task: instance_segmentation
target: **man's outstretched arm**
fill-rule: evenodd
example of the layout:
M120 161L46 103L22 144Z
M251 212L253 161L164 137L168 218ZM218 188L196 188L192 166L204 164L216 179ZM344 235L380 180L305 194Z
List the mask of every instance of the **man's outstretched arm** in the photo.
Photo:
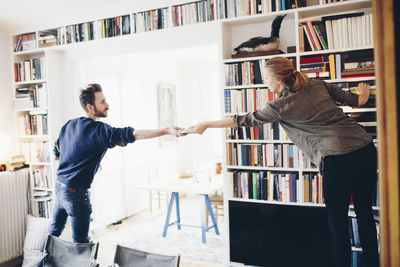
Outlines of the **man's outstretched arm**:
M165 135L173 135L177 137L184 135L185 134L182 134L178 133L178 130L183 130L183 128L179 127L170 127L166 128L150 130L134 130L133 133L135 140L146 139L154 138L159 137Z

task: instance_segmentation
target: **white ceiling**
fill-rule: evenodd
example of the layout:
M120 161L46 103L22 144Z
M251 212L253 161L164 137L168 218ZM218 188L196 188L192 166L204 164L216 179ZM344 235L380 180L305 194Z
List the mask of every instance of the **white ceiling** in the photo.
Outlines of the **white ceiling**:
M0 5L0 29L14 34L19 33L39 30L71 24L131 13L131 12L147 10L169 5L173 3L182 2L181 0L89 0L19 0L11 1L1 0Z

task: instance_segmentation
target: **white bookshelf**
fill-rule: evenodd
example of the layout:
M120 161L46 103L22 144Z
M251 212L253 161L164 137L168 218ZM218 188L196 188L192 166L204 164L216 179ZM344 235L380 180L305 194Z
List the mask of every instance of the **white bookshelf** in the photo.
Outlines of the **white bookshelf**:
M39 144L38 147L43 141L48 143L38 150L45 154L41 158L45 157L44 161L35 159L29 159L29 157L36 154L35 152L26 155L25 163L29 166L30 180L30 199L32 200L30 204L30 213L36 216L52 216L53 188L55 179L56 167L52 151L56 137L53 133L58 133L60 126L60 122L64 121L61 114L66 111L63 110L64 104L61 96L64 87L60 72L63 72L63 62L59 61L57 63L55 54L61 52L53 51L49 51L49 48L36 48L31 50L16 52L13 53L14 63L22 62L40 58L45 61L41 66L42 79L24 80L13 83L14 98L14 102L23 101L33 102L27 98L20 100L16 98L17 88L33 88L37 86L44 86L45 90L44 99L37 103L41 106L25 108L14 108L17 119L24 116L30 115L31 119L29 124L22 125L17 122L17 130L19 134L17 138L21 153L25 151L23 148L25 144ZM35 180L34 175L35 171L39 171L43 169L44 178L39 178L45 180L48 186L35 186ZM20 134L36 127L37 130L41 126L48 130L46 134L37 134L32 132L31 134ZM33 116L46 116L46 120L36 124L32 120ZM48 197L39 200L34 198L37 192L47 193ZM38 202L45 202L50 201L46 204L39 204L46 210L39 213ZM33 145L29 150L35 150L37 146ZM17 36L12 38L16 40ZM56 95L53 91L57 91Z
M375 81L375 77L357 77L355 78L338 79L330 80L324 80L328 83L334 83L351 82L358 82L371 81Z
M250 84L246 85L242 85L232 86L227 86L223 88L225 89L229 89L227 90L236 89L242 89L263 88L268 88L267 85L263 84Z
M15 82L15 86L22 85L40 84L46 83L46 80L42 79L38 79L40 80L32 80L17 82ZM26 53L25 53L24 55L30 55Z
M350 48L331 49L325 50L315 51L299 52L299 56L308 56L312 55L329 54L340 53L345 52L349 52L363 50L373 49L373 47L371 46L366 46L368 47Z
M275 167L267 167L255 166L251 166L231 165L227 165L226 168L228 169L235 170L233 169L242 170L252 170L256 171L263 170L267 171L286 172L297 172L301 171L308 172L318 172L318 169L316 169L310 168L312 169L306 168L295 168Z
M242 58L232 59L225 59L223 62L227 64L227 63L231 63L247 61L262 60L262 59L266 60L278 56L276 55L269 55L267 56L262 56ZM297 55L297 53L287 53L285 54L279 54L279 56L286 57L296 57Z
M344 112L347 113L352 113L369 112L375 112L377 111L376 108L357 108L345 107L341 107Z
M356 0L308 7L238 18L236 19L226 19L221 21L222 27L222 38L221 52L222 56L221 67L225 73L225 65L249 61L264 60L277 56L281 56L294 59L296 63L297 70L300 70L300 57L321 56L331 54L349 53L359 51L372 50L373 46L354 47L300 52L299 47L299 38L298 25L307 21L321 19L322 16L335 15L360 11L370 11L371 7L371 1L360 1ZM278 49L282 50L285 54L266 56L248 57L231 59L231 55L234 47L254 36L269 36L270 32L266 31L270 28L272 21L276 16L283 14L287 14L282 23L280 33L280 38L281 42ZM233 183L230 176L226 174L225 189L225 203L232 201L236 201L248 203L264 203L280 205L319 206L325 206L324 204L299 202L293 203L252 199L246 199L238 198L233 196ZM249 166L237 166L229 165L226 160L224 163L227 171L248 171L297 172L300 179L304 173L319 173L318 168L293 168L271 167ZM291 144L291 141L273 140L239 140L225 139L225 143L230 144L234 143L239 144L264 144L268 143L279 144ZM227 90L243 90L257 88L267 89L267 86L263 84L258 84L227 86L223 78L221 82L223 92ZM329 80L325 81L329 83L339 83L374 82L376 77L359 77L355 78L348 78ZM355 108L343 107L344 112L351 114L357 113L376 112L376 108ZM286 46L296 46L296 53L287 53ZM361 122L360 124L364 126L377 126L376 122ZM225 206L225 215L229 217L228 210L228 203ZM229 233L229 219L225 226ZM234 113L224 113L225 116L232 116ZM299 155L299 162L302 163L302 155ZM374 210L379 210L379 207L374 207ZM229 236L226 243L229 244ZM229 255L229 249L226 253ZM239 113L242 115L247 113Z
M24 118L25 124L24 126L17 122L18 133L21 134L17 136L21 151L25 156L25 163L29 165L29 171L30 177L29 181L30 185L30 195L31 199L30 208L30 213L36 216L39 216L34 197L35 190L33 173L37 170L43 168L50 168L51 163L46 161L42 162L35 159L30 159L33 153L29 153L30 149L22 149L28 147L39 152L39 148L29 145L34 144L38 145L42 142L48 142L49 138L49 135L40 135L31 133L23 135L22 132L32 131L33 129L39 127L33 123L31 113L40 112L43 114L47 114L47 107L42 106L34 107L34 103L32 99L18 100L16 96L18 88L29 88L31 91L35 86L44 85L47 83L45 71L41 66L41 78L33 80L23 78L25 73L21 67L21 81L14 81L13 90L13 97L16 104L20 101L32 103L33 108L15 108L16 117L20 120L23 116L30 116L31 120L28 123ZM45 49L36 48L31 50L16 52L14 52L14 63L16 63L28 61L32 59L45 58ZM46 188L42 187L39 191L47 192L50 196L52 188L48 187ZM36 36L36 47L38 47L37 40ZM15 79L15 74L13 71L13 78ZM13 70L15 70L14 64L13 65ZM14 40L18 39L14 36ZM41 152L45 154L45 151ZM50 151L46 152L50 154Z
M236 198L232 198L231 201L235 201L251 203L257 203L272 204L277 205L296 206L300 206L319 207L325 207L325 204L323 203L313 203L295 202L286 202L272 201L266 200L248 199Z

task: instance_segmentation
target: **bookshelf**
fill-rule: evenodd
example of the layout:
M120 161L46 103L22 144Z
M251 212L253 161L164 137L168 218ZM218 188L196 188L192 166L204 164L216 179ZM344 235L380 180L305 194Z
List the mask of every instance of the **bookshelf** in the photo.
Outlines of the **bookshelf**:
M247 16L234 19L226 19L222 21L221 70L225 74L221 83L224 94L225 116L231 116L236 113L241 114L263 108L258 102L265 103L276 98L263 92L268 90L263 81L262 65L275 55L232 59L231 55L234 47L254 36L269 36L268 30L274 18L278 15L287 14L281 25L279 49L285 53L278 55L289 58L297 70L308 72L309 78L321 78L340 87L344 90L354 91L360 81L371 85L371 97L367 104L359 108L341 107L345 113L352 117L368 131L376 143L376 127L375 86L371 15L371 3L367 1L349 1L340 3L321 4L312 6ZM323 178L316 167L311 165L305 155L298 150L294 150L289 153L284 153L285 149L291 146L291 141L281 137L281 129L272 123L271 130L264 125L249 129L227 130L226 135L226 164L227 174L225 182L225 209L228 210L230 201L248 203L250 209L253 203L302 206L323 206L322 183ZM325 25L335 20L335 24L350 20L351 14L360 13L351 19L357 23L355 28L342 24L343 33L338 42L339 34L334 34L335 40L329 40L329 45L324 46L324 41L316 34L317 28L322 30L322 38L327 39ZM311 39L305 35L305 25L313 27L315 36ZM358 259L361 248L353 245L353 258ZM265 158L273 158L272 163L264 164ZM379 212L377 200L373 211ZM354 214L352 206L350 206L350 214ZM254 81L248 78L254 74ZM291 161L289 166L285 161ZM358 38L363 41L355 42ZM336 25L336 32L340 28ZM256 264L250 262L244 264ZM361 64L363 69L359 70Z
M30 40L35 40L36 45L24 46L23 38L17 35L13 37L15 43L22 42L21 51L14 52L13 57L13 81L14 79L13 87L14 107L17 123L17 138L20 151L25 157L25 161L29 168L30 177L29 182L30 186L29 195L30 202L29 209L29 213L37 217L52 217L52 211L53 189L55 180L56 164L53 159L52 154L53 145L56 137L52 134L59 131L60 124L64 120L60 108L64 107L63 100L50 91L63 90L62 78L60 78L60 73L63 69L57 56L60 52L52 51L48 51L47 49L56 45L56 30L49 31L38 31L29 35ZM24 47L32 48L24 51Z
M48 103L47 84L46 59L44 50L39 50L35 47L31 52L27 51L14 52L14 105L17 121L18 141L21 152L24 156L26 162L29 166L30 180L30 212L33 216L40 217L50 217L51 211L50 207L51 205L52 187L50 150L49 143L50 139L48 127ZM32 38L38 42L38 36L36 32ZM18 41L21 37L14 37Z
M109 52L127 53L134 49L129 45L144 43L148 52L156 40L166 40L165 36L179 40L174 43L167 40L164 45L175 44L184 39L199 35L204 39L210 31L214 31L219 35L217 40L220 50L221 95L224 99L226 92L237 92L235 104L230 103L230 108L225 107L225 112L221 111L226 117L238 112L242 114L261 107L270 96L264 93L269 91L262 79L262 67L264 62L275 55L231 59L231 55L234 47L254 36L269 36L272 22L277 15L287 14L282 23L280 34L280 49L284 53L279 55L290 59L299 71L302 67L302 59L320 57L324 63L332 55L346 55L354 53L369 53L373 50L372 41L355 46L331 47L315 51L307 51L307 36L301 37L300 28L308 22L321 22L323 17L359 12L371 13L371 0L338 1L334 3L324 0L315 0L313 5L305 6L305 1L298 1L298 8L291 8L290 1L264 0L241 1L237 0L217 0L195 1L176 0L172 5L156 7L146 10L128 10L122 14L105 18L96 18L50 29L16 35L13 40L15 46L14 63L43 57L46 64L46 77L42 79L14 82L14 89L45 84L48 95L48 107L16 107L17 116L35 116L38 111L48 115L48 133L33 135L18 132L20 144L27 141L38 142L48 140L49 144L53 144L61 126L68 116L62 109L64 104L60 95L65 97L63 80L67 76L65 54L71 52L71 56L102 55ZM297 167L279 166L248 166L241 164L231 164L227 158L224 164L228 172L225 178L225 217L227 233L229 233L229 201L237 201L248 203L272 203L277 205L312 206L323 206L322 199L318 197L318 203L304 202L304 192L298 202L286 202L270 199L245 199L234 195L232 171L257 173L261 171L266 173L297 174L298 178L319 176L318 171L301 152L297 151ZM228 155L229 147L246 145L256 147L283 147L293 143L285 138L251 138L256 132L252 130L244 139L242 135L232 138L232 132L228 132L223 139L227 147L226 154ZM258 81L237 82L226 83L229 71L233 73L237 67L253 69L258 64L260 75ZM374 86L375 76L338 78L327 76L325 81L329 83L347 83L349 91L357 82L367 82ZM30 161L31 174L43 167L51 169L51 180L54 181L56 166L51 157L49 162ZM365 113L376 113L375 106L359 108L342 107L347 114L359 116ZM376 120L360 122L376 130ZM52 188L40 185L36 189L48 192L51 197ZM252 92L259 101L249 102L248 97ZM279 128L263 129L263 134L269 131L280 133ZM290 184L291 179L283 178L281 183ZM225 242L229 245L229 234ZM56 34L56 45L54 41L54 34ZM231 261L228 253L227 262ZM318 182L315 180L315 190Z

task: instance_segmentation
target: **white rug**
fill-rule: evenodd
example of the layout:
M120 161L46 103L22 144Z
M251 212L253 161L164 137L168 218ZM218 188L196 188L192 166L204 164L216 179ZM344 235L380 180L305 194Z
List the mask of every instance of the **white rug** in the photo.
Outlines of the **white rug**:
M163 230L166 216L166 209L157 215L137 222L125 223L117 227L110 227L108 233L97 239L100 243L99 252L99 261L102 266L106 266L111 264L115 250L116 243L117 244L137 249L161 254L170 255L180 254L182 261L202 264L206 264L212 266L222 266L225 258L225 251L223 221L220 216L218 227L221 235L216 235L214 229L209 230L206 235L206 245L201 242L201 228L183 227L179 231L176 225L169 227L166 238L162 237ZM200 199L195 197L180 200L181 219L181 223L192 225L200 225ZM174 208L170 222L176 221L176 213Z

